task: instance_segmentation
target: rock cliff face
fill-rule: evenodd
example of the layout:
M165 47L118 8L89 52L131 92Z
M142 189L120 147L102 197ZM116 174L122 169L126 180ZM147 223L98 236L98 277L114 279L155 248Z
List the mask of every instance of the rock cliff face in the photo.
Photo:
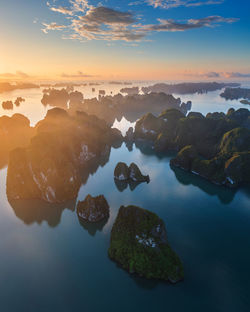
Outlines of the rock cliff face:
M177 155L171 162L171 166L176 166L201 176L215 183L232 187L236 187L243 183L249 183L250 181L248 165L249 161L250 143L250 112L246 109L240 109L236 111L234 109L230 109L227 114L221 113L210 113L205 117L199 113L191 113L186 117L176 110L168 110L164 112L158 117L148 114L144 116L136 123L134 136L136 142L143 142L150 143L152 149L156 152L165 152L171 150L179 151ZM246 172L245 177L243 174L243 167ZM235 173L238 169L238 175Z
M74 117L70 117L67 112L58 108L49 110L46 117L35 126L36 134L32 139L30 145L26 148L20 148L13 150L10 154L7 179L7 194L10 199L41 199L50 203L59 202L75 199L82 181L81 169L90 167L90 162L96 162L101 164L103 157L107 158L110 152L111 146L115 138L112 129L103 121L94 116L89 116L83 113L76 114Z
M183 269L181 261L168 244L166 231L164 223L157 215L147 210L134 206L129 206L127 207L121 206L117 217L112 229L111 234L110 247L108 253L110 258L114 260L130 273L135 273L150 279L161 279L175 283L183 279Z
M105 219L109 219L109 206L104 196L102 195L95 197L90 196L92 195L88 195L83 202L79 201L77 205L77 211L78 217L84 220L84 221L93 222L99 222Z
M7 161L9 152L13 149L19 147L24 147L28 145L32 136L34 135L34 129L30 125L30 121L24 116L20 114L15 114L11 117L4 116L0 117L0 169Z

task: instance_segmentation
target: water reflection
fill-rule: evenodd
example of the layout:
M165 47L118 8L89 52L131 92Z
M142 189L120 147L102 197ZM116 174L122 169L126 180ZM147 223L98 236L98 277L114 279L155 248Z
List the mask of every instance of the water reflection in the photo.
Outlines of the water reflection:
M56 203L51 204L40 200L32 200L9 200L9 203L17 217L22 220L25 224L30 225L35 223L41 224L43 221L47 222L50 227L55 227L60 224L62 214L65 209L70 209L68 210L74 211L75 207L75 201L72 201L60 204L54 204Z
M14 200L8 199L10 205L13 209L16 216L28 225L35 223L41 224L45 220L50 227L56 227L60 223L62 212L66 209L75 210L75 201L76 200L59 204L55 203L51 203L51 204L41 200L31 199L26 199ZM107 148L103 153L101 157L91 161L81 170L82 181L82 185L86 184L90 175L94 175L100 166L103 167L109 160L111 148Z
M208 181L201 177L195 175L191 173L185 171L179 168L174 167L170 166L172 170L175 174L176 179L182 184L187 186L188 185L192 185L197 187L204 192L211 196L217 196L221 202L221 203L226 204L230 204L233 200L237 191L236 189L231 189L221 186L216 185Z
M120 181L116 179L114 179L114 182L119 192L122 192L127 189L128 185L131 191L133 191L137 188L136 187L142 183L144 182L127 181Z
M104 227L107 223L109 219L109 217L106 218L99 222L93 223L88 222L78 217L79 223L90 235L94 237L96 235L97 231L102 231Z
M87 182L90 175L94 175L97 171L99 167L104 167L109 161L111 149L111 147L106 146L106 149L105 149L100 157L92 159L93 160L88 161L87 165L84 166L81 170L82 183L84 186Z

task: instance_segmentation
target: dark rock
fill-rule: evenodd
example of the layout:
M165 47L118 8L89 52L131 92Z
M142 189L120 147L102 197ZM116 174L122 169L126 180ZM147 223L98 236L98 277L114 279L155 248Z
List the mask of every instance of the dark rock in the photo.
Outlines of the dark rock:
M248 173L244 179L241 173L248 163L248 152L250 152L250 112L246 109L241 109L237 110L231 109L226 114L222 113L210 113L205 117L198 113L190 113L187 118L178 111L171 110L162 113L158 118L150 115L143 116L136 124L135 128L136 146L142 150L144 147L139 144L139 139L143 139L143 143L148 143L151 147L151 152L162 153L172 150L179 152L175 158L171 160L171 166L179 167L205 178L214 183L234 187L240 185L240 183L249 183ZM239 177L228 173L227 164L230 159L235 161L231 164L237 164L239 173ZM159 122L164 121L165 127Z
M106 92L105 90L99 90L99 95L104 96L105 96Z
M224 134L220 144L220 153L230 154L237 152L241 152L250 151L250 130L249 130L245 128L236 128Z
M197 118L206 118L199 112L190 112L187 117L190 118L194 118L192 117Z
M225 118L226 115L222 112L218 113L220 112L216 112L212 113L208 113L206 116L206 118L220 119L223 118L221 119Z
M139 87L132 87L130 88L123 88L119 91L122 93L125 93L129 95L135 95L139 94Z
M136 164L135 163L131 163L129 167L129 176L130 180L134 181L135 182L145 182L149 183L149 175L146 176L142 175L141 171L140 170Z
M192 170L192 164L195 158L199 157L198 156L197 149L196 151L195 147L190 145L185 147L177 154L176 158L172 159L171 158L170 164L173 166L179 167L185 170L190 171Z
M209 92L219 90L228 86L229 87L236 87L240 86L240 84L234 83L227 83L207 82L203 82L201 83L186 83L172 84L158 83L154 85L147 87L142 87L142 91L145 93L154 92L163 92L167 94L193 94L198 93L200 94Z
M126 142L133 142L134 140L134 131L132 127L131 127L127 130L126 134L125 139Z
M48 93L44 93L42 100L41 99L42 104L46 106L47 105L55 106L65 108L67 108L67 104L69 100L69 93L65 90L67 89L56 90L58 89L48 89Z
M227 100L237 100L241 98L244 99L250 100L250 89L244 88L226 88L225 91L219 95Z
M39 122L35 129L37 133L32 139L28 147L20 149L13 150L10 154L7 179L7 194L9 199L41 199L48 202L67 202L65 201L76 199L82 180L81 171L90 174L89 170L93 161L96 163L94 171L101 165L105 164L109 157L111 146L109 139L112 134L111 128L103 121L94 116L90 116L81 112L73 117L57 108L49 112L43 121Z
M181 261L168 244L165 226L162 220L155 214L147 210L134 206L129 206L127 207L121 206L117 217L112 229L111 234L110 247L108 251L109 257L122 266L122 268L131 273L135 273L143 277L150 279L159 279L168 281L175 283L183 279L183 267Z
M17 107L20 106L21 103L25 101L25 99L21 97L17 97L14 103Z
M137 122L135 128L135 139L142 139L150 141L150 140L154 141L157 137L159 133L163 132L166 127L166 124L162 118L158 118L153 115L154 114L149 113L144 116L138 121Z
M116 166L114 173L114 178L117 180L121 181L125 181L129 180L130 176L129 168L128 167L125 163L121 162L119 162Z
M5 101L3 102L2 103L2 108L6 110L12 110L14 106L13 107L13 102L11 101Z
M20 114L15 114L11 117L4 116L0 117L0 159L3 159L4 163L0 165L1 168L7 162L10 150L20 147L24 147L29 145L31 137L35 134L34 132L34 128L30 127L30 123L29 119L24 116Z
M84 201L79 201L77 205L77 211L78 217L86 221L91 222L99 222L109 217L109 206L104 196L102 195L95 197L90 196L92 195L87 195L87 196Z
M74 105L76 103L82 103L84 98L83 99L83 95L82 93L78 91L73 91L75 92L71 92L69 95L69 99L70 101L69 106L72 105Z
M141 171L135 163L131 163L129 167L124 163L123 162L119 162L116 167L114 171L114 179L117 180L121 181L125 181L130 182L128 181L139 182L145 182L149 183L149 178L148 174L147 176L142 175Z

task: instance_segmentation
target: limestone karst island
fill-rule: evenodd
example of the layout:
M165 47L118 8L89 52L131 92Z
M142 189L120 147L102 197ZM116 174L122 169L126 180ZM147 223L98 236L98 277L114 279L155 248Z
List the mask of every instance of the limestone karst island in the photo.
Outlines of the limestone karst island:
M0 290L0 312L237 312L250 312L250 47L250 2L245 0L133 0L126 1L111 0L0 0Z

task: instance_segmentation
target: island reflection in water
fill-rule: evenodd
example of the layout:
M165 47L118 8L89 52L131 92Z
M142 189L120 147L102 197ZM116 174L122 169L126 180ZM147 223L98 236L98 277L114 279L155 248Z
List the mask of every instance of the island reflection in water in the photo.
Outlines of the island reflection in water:
M241 311L246 311L249 305L248 294L248 280L243 277L247 274L250 253L244 246L249 245L250 229L247 220L250 220L249 201L249 192L242 190L235 191L218 187L200 178L185 172L171 169L169 163L173 155L156 156L145 147L140 149L134 145L130 153L124 143L119 149L112 148L108 157L98 166L92 165L83 177L77 200L63 205L50 205L35 200L9 203L4 195L2 202L3 207L0 212L0 229L4 235L0 244L1 260L0 258L1 288L4 280L8 279L10 284L16 283L17 289L5 284L5 295L1 305L13 309L20 307L24 308L31 295L37 302L41 300L41 296L27 285L20 294L20 283L32 285L39 279L39 284L46 292L41 291L44 306L54 305L56 311L65 311L88 308L92 311L99 311L104 304L109 302L110 310L114 312L119 302L119 311L128 311L130 305L124 298L124 290L133 300L134 304L140 304L144 311L152 311L156 301L159 312L166 308L166 299L170 308L184 309L187 304L194 307L205 301L209 303L203 311L211 311L215 299L218 295L218 289L213 285L218 285L219 289L226 289L226 293L219 295L224 298L221 311L235 311L236 306L241 306ZM185 273L185 280L175 286L155 281L148 281L128 274L109 259L107 253L111 228L120 206L134 204L157 213L165 221L169 241L184 263ZM91 225L81 222L76 214L75 207L78 200L83 200L88 193L93 196L104 194L110 206L110 218L99 224ZM140 168L143 173L150 175L150 184L141 183L132 191L128 186L122 193L117 189L113 177L114 168L119 161L130 163L134 161ZM6 168L0 172L2 193L5 188ZM227 303L227 292L234 293L234 302ZM15 244L18 237L18 247L9 252L9 246ZM18 304L11 299L13 295L19 298ZM6 261L5 253L12 260ZM15 214L8 214L12 209ZM97 293L100 300L95 300ZM15 282L19 275L19 283ZM232 244L235 248L232 254ZM144 296L149 291L150 296ZM197 294L199 294L199 299L197 304ZM245 299L241 300L242 295Z
M27 306L39 305L36 311L51 310L63 312L78 310L100 312L105 305L111 311L129 311L133 305L145 311L185 310L188 306L190 311L213 311L216 303L219 311L249 311L250 302L249 295L250 284L248 280L250 256L249 246L250 242L250 212L249 207L250 193L248 188L232 190L217 186L199 177L178 169L171 170L169 162L174 155L155 155L149 147L142 144L123 146L114 148L100 161L91 163L82 173L82 184L75 202L53 205L35 200L8 202L5 187L7 169L0 170L1 196L0 223L0 276L0 288L5 290L0 295L0 306L2 311L27 311ZM156 281L149 281L127 273L108 258L107 252L109 245L110 232L120 206L131 204L137 205L157 213L165 222L169 241L184 263L185 275L184 281L174 286ZM98 224L90 225L79 220L75 208L78 200L83 200L88 193L94 196L104 194L110 206L110 218ZM142 183L133 188L128 186L120 191L117 187L113 178L114 169L119 160L128 163L135 162L143 173L150 175L150 184ZM201 112L227 110L230 106L241 107L239 103L227 103L215 92L202 95L185 96L193 101L193 111L206 102L206 106L201 107ZM33 124L40 119L35 110L40 107L39 115L47 112L38 101L37 91L33 90L37 103L30 101L26 96L26 102L17 109L28 110ZM115 124L124 134L130 123L123 119ZM6 165L8 159L6 155L2 166Z

